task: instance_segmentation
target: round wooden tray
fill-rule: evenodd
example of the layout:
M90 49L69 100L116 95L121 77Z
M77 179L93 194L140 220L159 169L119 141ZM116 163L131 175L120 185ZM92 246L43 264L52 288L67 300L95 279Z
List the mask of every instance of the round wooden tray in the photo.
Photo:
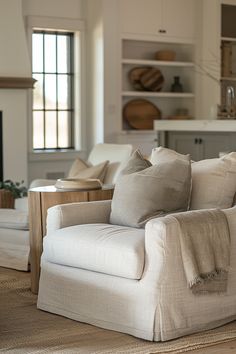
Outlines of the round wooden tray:
M101 189L102 187L100 180L96 179L77 179L69 178L65 178L63 179L58 179L55 185L55 187L58 189L69 190L90 190Z
M150 67L141 66L143 67L136 67L130 70L129 73L129 79L132 86L135 90L151 91L156 92L161 91L162 88L164 84L164 77L162 73L159 69L155 68L148 66Z
M156 92L161 91L163 87L164 83L164 77L162 73L159 69L155 68L150 68L150 69L143 73L140 78L140 82L144 89L144 90Z
M161 119L161 111L154 104L147 100L143 99L135 99L130 101L124 106L123 111L123 118L127 123L128 121L129 126L134 129L146 130L153 129L153 121L157 119Z
M143 67L136 67L130 70L129 73L129 79L132 86L135 90L144 90L144 88L140 81L141 76L145 73L151 68L149 67L141 66Z

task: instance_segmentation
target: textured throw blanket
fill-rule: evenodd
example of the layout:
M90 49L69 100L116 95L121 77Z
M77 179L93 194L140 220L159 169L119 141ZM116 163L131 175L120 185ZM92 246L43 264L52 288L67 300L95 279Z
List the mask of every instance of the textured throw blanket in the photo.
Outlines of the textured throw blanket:
M230 239L228 223L225 214L221 210L215 209L210 210L204 210L190 211L186 213L179 213L172 216L177 219L180 226L180 238L182 258L187 281L193 293L198 294L202 293L221 292L225 292L227 289L227 279L230 260Z

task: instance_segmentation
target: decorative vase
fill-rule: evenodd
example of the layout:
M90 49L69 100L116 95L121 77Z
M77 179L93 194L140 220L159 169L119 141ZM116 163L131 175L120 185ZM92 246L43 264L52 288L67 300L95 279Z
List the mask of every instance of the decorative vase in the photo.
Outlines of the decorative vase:
M181 83L180 82L180 78L179 76L175 76L174 78L174 82L171 86L171 92L183 92L183 87Z

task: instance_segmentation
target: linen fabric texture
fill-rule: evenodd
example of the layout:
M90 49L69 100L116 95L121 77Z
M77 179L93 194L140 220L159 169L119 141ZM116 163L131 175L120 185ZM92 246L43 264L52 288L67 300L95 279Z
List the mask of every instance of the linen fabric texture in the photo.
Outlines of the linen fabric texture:
M174 214L173 217L178 221L180 229L180 241L183 264L187 282L193 293L198 294L202 294L214 292L225 292L227 289L227 280L230 263L230 238L228 222L224 212L218 209L210 210L198 210L185 213Z
M76 225L57 230L50 236L44 237L44 260L54 263L72 267L81 268L89 270L132 279L140 279L144 268L144 241L145 237L143 228L138 230L129 227L117 226L101 223L92 224Z
M173 150L167 148L161 147L156 147L158 148L153 148L152 151L150 160L153 165L154 165L161 162L172 161L177 159L179 160L190 161L190 156L188 153L187 155L181 154Z
M94 325L131 334L148 340L163 341L216 327L236 319L235 305L236 301L236 239L236 208L231 208L224 211L228 221L231 239L230 256L231 262L228 277L227 292L220 295L216 293L199 296L194 295L187 285L182 258L180 242L180 229L177 221L173 214L154 219L147 223L145 230L145 264L141 279L139 281L74 267L59 265L42 259L38 306L41 309ZM110 207L110 201L100 201L59 205L49 209L48 217L49 237L53 237L53 233L56 229L78 224L101 223L107 223L109 219ZM72 215L72 206L74 206L74 214Z
M192 163L192 191L190 209L192 210L203 209L220 208L218 209L230 208L233 204L234 198L236 191L236 151L231 153L227 154L220 158L208 159Z
M0 228L18 229L21 230L28 230L29 228L28 218L28 214L26 211L13 209L2 208L1 210L0 208Z
M160 162L155 165L148 167L150 163L142 157L139 151L135 151L116 183L111 208L110 223L113 224L139 228L144 227L148 220L156 217L163 216L171 212L179 212L187 210L188 206L191 187L191 168L190 161L178 159L165 162Z
M102 182L103 182L105 177L109 162L110 161L105 161L93 166L92 166L81 159L77 158L73 163L70 169L68 174L68 178L73 178L90 179L88 178L94 179L98 179Z

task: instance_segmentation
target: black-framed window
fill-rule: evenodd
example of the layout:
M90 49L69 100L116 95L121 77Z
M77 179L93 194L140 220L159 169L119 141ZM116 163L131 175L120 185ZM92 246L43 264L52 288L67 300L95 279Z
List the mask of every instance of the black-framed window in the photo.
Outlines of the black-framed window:
M68 32L54 31L34 30L32 37L32 76L37 80L33 94L33 149L47 150L50 149L68 149L73 148L73 128L74 120L73 116L74 112L74 88L73 37L73 33Z

